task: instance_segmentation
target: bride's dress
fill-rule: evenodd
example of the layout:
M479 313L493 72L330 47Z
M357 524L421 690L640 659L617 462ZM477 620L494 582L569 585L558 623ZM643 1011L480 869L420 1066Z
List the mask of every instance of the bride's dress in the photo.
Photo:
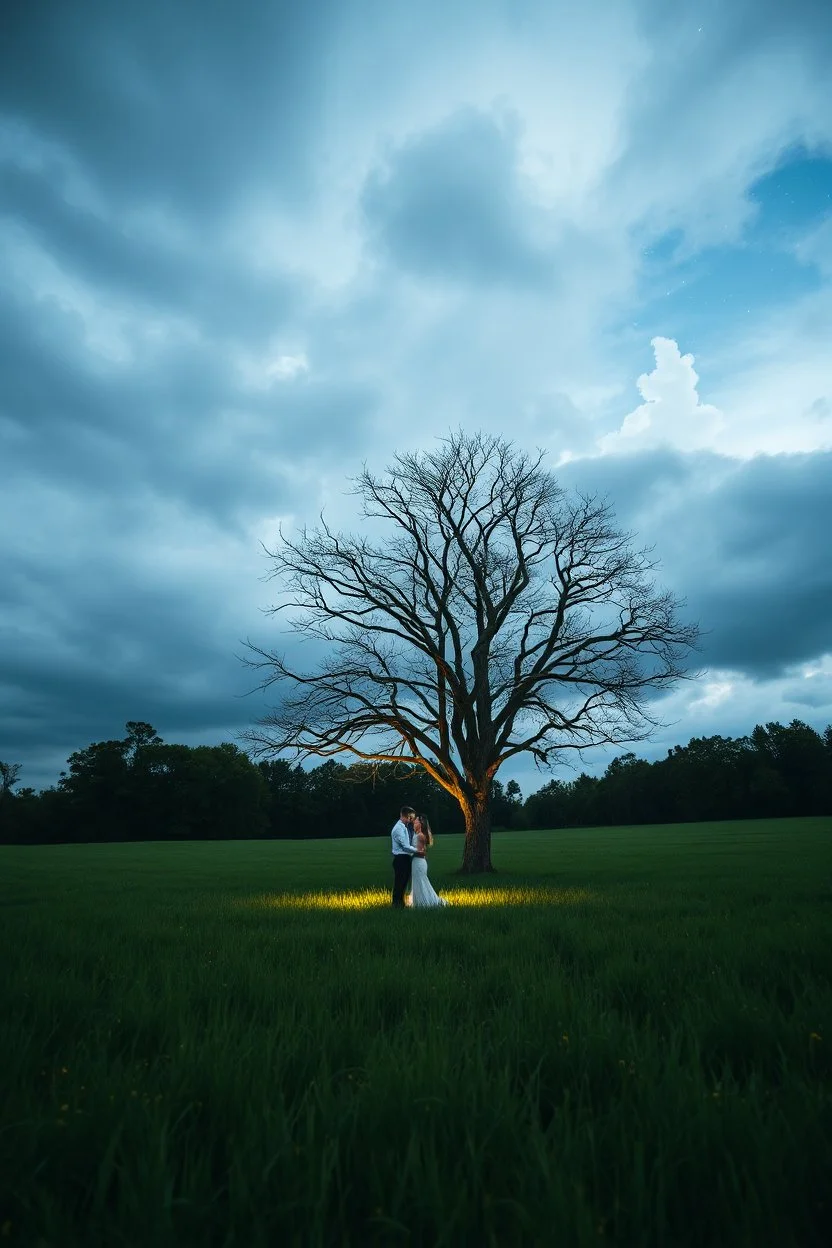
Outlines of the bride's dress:
M412 865L410 905L415 908L424 907L436 907L447 906L448 902L436 893L428 878L427 863L425 858L419 857L414 857Z

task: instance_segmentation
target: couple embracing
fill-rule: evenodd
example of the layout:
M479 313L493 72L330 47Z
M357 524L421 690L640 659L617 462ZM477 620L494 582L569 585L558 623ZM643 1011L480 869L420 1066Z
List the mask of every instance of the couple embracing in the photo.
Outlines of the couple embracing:
M392 829L392 860L394 880L392 895L393 908L403 908L405 904L405 892L409 882L411 886L410 905L415 908L447 906L447 901L439 896L434 890L428 879L426 852L433 840L429 822L424 815L419 815L410 807L402 807L399 819Z

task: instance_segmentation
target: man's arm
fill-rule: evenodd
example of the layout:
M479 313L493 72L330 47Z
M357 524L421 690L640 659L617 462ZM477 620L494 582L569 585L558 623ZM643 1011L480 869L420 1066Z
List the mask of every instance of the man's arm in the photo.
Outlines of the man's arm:
M399 821L394 827L392 836L394 853L407 854L413 856L416 851L410 844L406 826Z

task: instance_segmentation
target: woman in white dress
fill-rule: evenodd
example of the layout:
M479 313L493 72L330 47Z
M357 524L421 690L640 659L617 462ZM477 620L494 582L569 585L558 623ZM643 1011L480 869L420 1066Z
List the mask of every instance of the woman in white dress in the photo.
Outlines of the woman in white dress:
M412 863L411 892L410 904L414 908L447 906L448 902L437 894L430 883L427 870L426 851L434 842L429 822L424 815L417 815L413 825L413 845L417 851Z

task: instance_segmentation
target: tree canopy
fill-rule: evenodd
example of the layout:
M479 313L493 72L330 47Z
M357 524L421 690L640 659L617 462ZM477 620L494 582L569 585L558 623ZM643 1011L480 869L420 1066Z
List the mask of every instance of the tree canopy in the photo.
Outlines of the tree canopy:
M528 456L503 438L457 432L432 452L398 454L381 477L365 469L353 484L367 522L388 528L383 539L334 532L324 520L268 552L285 598L273 611L288 611L290 630L326 643L326 654L313 670L299 671L284 655L248 645L259 658L246 662L268 671L261 688L276 686L279 703L257 727L242 735L258 756L291 752L298 758L348 756L368 762L419 766L460 804L466 829L462 868L467 872L491 870L491 802L495 775L506 761L525 752L547 767L571 750L643 740L656 726L649 699L682 678L698 629L679 620L680 602L654 584L651 553L633 546L633 535L618 530L607 502L582 495L569 497L543 465L543 455Z

